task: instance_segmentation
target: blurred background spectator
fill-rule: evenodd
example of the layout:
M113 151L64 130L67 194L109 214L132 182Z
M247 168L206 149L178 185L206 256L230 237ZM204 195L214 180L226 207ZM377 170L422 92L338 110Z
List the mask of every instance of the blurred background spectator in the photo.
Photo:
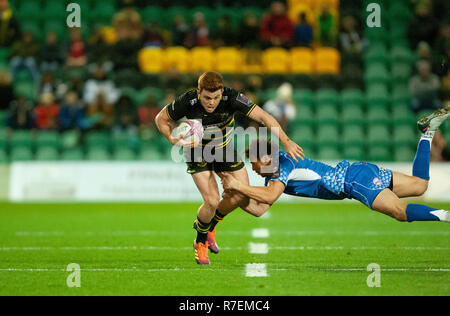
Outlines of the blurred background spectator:
M13 11L10 7L9 0L0 0L0 47L8 47L12 45L15 41L19 40L20 36L20 32L19 23L15 16Z
M11 76L9 72L5 70L1 69L0 70L0 110L7 110L9 107L14 98L14 93L13 89Z
M85 66L87 62L87 57L86 46L82 38L81 33L81 28L70 28L70 37L68 50L68 54L66 62L67 66L72 67L78 67Z
M409 84L409 88L413 99L412 103L412 107L415 112L426 110L433 110L438 108L442 105L438 98L438 93L440 86L439 78L431 72L431 67L429 62L425 60L419 60L417 66L418 74L414 75L410 80Z
M275 46L287 48L292 46L294 27L292 22L286 13L286 9L285 4L281 2L276 1L271 4L270 10L262 19L260 27L260 31L263 42L263 47L268 48L266 47Z
M354 54L361 54L363 50L363 41L360 34L358 33L356 25L357 21L353 16L347 16L342 19L341 24L341 30L339 35L340 45L341 49L343 53Z
M40 97L40 101L37 105L35 109L36 123L36 127L41 130L57 130L59 125L59 105L55 103L54 97L52 93L43 93Z
M38 83L39 79L39 71L37 62L39 54L39 47L35 40L33 33L26 31L28 32L23 32L22 38L14 43L11 49L11 72L14 80L19 70L24 69L28 71L32 76L35 83Z
M65 55L61 45L59 42L58 36L56 32L47 32L45 43L40 52L40 69L42 73L49 72L56 72L64 63L65 59Z
M131 135L137 135L138 130L139 118L138 114L132 100L129 96L121 96L117 102L114 112L115 116L114 121L113 132L125 132Z
M17 96L17 98L11 102L8 114L8 127L14 130L20 130L24 129L27 130L35 128L35 116L33 110L33 104L27 100L24 96Z
M72 129L79 130L83 129L83 121L85 118L85 112L86 110L83 103L79 99L78 94L74 91L69 91L66 95L64 100L61 104L59 112L59 116L60 128L61 131L72 130Z
M329 4L325 2L322 6L322 9L317 21L319 26L318 31L319 42L324 46L335 46L336 40L337 26L336 17L330 10Z
M289 123L295 118L296 114L296 109L293 103L292 98L293 88L290 83L284 83L276 90L276 98L268 101L264 104L263 109L273 116L279 123L283 130L289 131Z
M298 24L295 25L294 36L294 41L295 45L300 46L305 46L309 47L312 43L314 38L313 29L312 25L307 21L307 17L305 12L301 12L299 16L299 20Z
M120 94L115 85L113 81L108 79L104 70L102 66L98 66L92 78L87 81L84 87L83 95L83 99L86 104L90 104L94 102L100 93L103 93L106 102L110 104L114 104L119 98Z

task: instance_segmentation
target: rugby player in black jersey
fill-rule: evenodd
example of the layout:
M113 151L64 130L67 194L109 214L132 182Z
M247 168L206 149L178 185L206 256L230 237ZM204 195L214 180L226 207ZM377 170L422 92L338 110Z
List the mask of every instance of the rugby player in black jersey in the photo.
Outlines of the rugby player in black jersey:
M217 183L214 172L222 179L225 173L244 183L249 183L248 175L243 161L237 153L232 142L235 123L235 113L240 112L266 127L283 145L285 152L294 159L304 159L303 149L288 137L274 118L240 92L224 86L223 77L217 72L205 72L198 78L198 87L185 93L177 98L174 102L164 107L156 117L156 123L158 128L171 144L184 147L187 166L187 171L192 177L203 199L203 203L198 210L197 219L194 224L194 228L197 232L197 237L194 242L195 256L197 264L209 264L208 248L212 253L218 253L219 249L215 240L215 226L230 212L239 207L251 214L262 208L266 210L269 206L248 198L237 192L230 194L224 194L221 200ZM177 123L181 118L201 120L204 130L204 134L201 146L188 143L180 137L176 138L171 134Z

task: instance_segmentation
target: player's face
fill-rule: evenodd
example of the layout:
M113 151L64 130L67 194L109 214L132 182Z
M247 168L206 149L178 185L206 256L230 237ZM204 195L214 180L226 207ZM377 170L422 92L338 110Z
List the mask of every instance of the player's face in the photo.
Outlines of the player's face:
M204 107L205 111L209 113L213 113L219 104L222 98L223 90L224 89L221 89L214 92L211 92L206 90L202 90L202 91L198 93L199 98L203 107Z
M267 171L273 168L270 168L272 161L272 160L269 161L265 163L260 160L258 160L254 162L251 162L253 171L254 171L259 175L263 177L269 177L273 176L274 172L273 171L269 172Z

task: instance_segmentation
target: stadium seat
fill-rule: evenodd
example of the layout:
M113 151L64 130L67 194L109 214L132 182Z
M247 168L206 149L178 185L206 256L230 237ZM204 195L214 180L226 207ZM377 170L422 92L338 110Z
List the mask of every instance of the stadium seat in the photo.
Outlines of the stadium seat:
M262 57L262 64L264 72L270 74L284 74L289 72L290 56L289 52L285 49L281 48L268 48L263 52Z
M315 66L314 68L316 73L335 74L339 74L340 70L340 56L339 51L333 48L324 47L315 49L314 54L314 62Z
M400 62L393 64L391 67L391 76L393 83L400 82L408 82L409 78L411 77L412 69L411 65L408 63L401 63Z
M113 154L113 159L119 161L129 161L134 160L136 159L136 155L134 151L128 148L122 148L120 149L115 151L114 156Z
M190 52L190 71L194 72L203 71L213 71L215 66L215 54L212 48L208 47L194 47Z
M217 60L216 69L217 71L223 73L240 73L242 68L242 55L240 51L236 48L232 47L221 47L216 50L216 62Z
M409 22L412 16L412 14L410 10L408 5L403 4L401 1L397 2L393 1L390 6L388 12L388 17L390 21L402 21Z
M8 156L6 152L6 150L0 148L0 164L5 164L9 162L9 160Z
M136 135L130 135L129 133L125 132L116 132L112 134L111 141L111 146L114 152L115 151L122 149L134 149L138 147L139 145L139 137Z
M393 106L394 108L396 104L410 104L411 100L411 95L409 90L407 86L405 85L399 85L393 87L391 97Z
M162 155L157 148L146 148L140 152L138 159L142 161L157 161L162 159Z
M395 147L394 154L394 160L398 162L412 162L415 156L415 150L409 146L403 146L401 147Z
M349 105L357 105L361 107L364 103L364 96L362 91L358 89L345 89L341 91L340 98L340 103L342 108L343 108Z
M84 154L81 148L79 147L77 148L71 149L64 151L63 152L61 155L61 160L66 161L80 161L84 160Z
M397 63L406 63L411 64L415 61L415 57L412 51L407 47L405 47L401 45L396 45L391 49L390 54L390 61L392 65L396 64Z
M8 116L9 115L7 110L0 110L0 130L3 126L4 128L7 124Z
M374 63L387 64L388 60L389 60L388 51L387 53L386 45L382 43L376 43L371 45L370 45L367 51L364 55L364 61L366 65L372 64Z
M340 141L340 135L337 126L333 125L324 125L326 126L322 126L317 130L316 139L317 147L319 148L329 146L333 146L333 147L338 145Z
M138 61L140 69L144 73L161 73L164 68L164 61L163 50L159 48L143 48L138 53Z
M293 94L293 101L296 106L307 106L311 108L312 108L315 102L314 95L312 91L308 89L294 89Z
M366 160L366 154L364 146L350 145L348 146L344 146L343 149L344 157L349 160L354 161L362 161Z
M292 121L291 125L294 126L311 126L315 124L314 115L312 109L309 107L304 105L302 106L297 106L296 116L294 120Z
M59 149L61 144L61 139L60 135L56 132L52 131L40 131L40 132L36 134L35 143L37 148L42 147L52 147L54 148Z
M323 104L325 103L317 105L316 114L316 121L318 125L318 126L329 125L338 125L340 121L339 122L339 118L338 111L336 105L332 104Z
M42 16L46 21L51 20L56 20L65 21L67 13L65 4L61 1L54 1L50 2L47 2L44 6L40 13Z
M392 161L392 157L390 149L390 147L382 146L369 146L368 151L368 160L372 162Z
M365 143L365 136L364 131L362 126L355 125L351 125L349 126L343 126L342 138L341 139L342 144L343 148L354 146L362 147Z
M385 65L381 63L375 63L373 64L367 65L366 70L364 75L364 79L366 83L366 85L369 85L373 83L379 83L388 84L390 81L390 75Z
M9 133L8 129L0 127L0 149L6 149L9 143Z
M398 126L400 127L395 127L393 130L393 144L395 147L399 147L406 146L413 147L417 144L418 140L416 129L411 126Z
M59 155L58 150L54 147L48 146L38 147L35 156L35 160L40 161L55 161L59 160Z
M100 131L91 131L86 134L84 139L85 147L87 151L94 149L97 149L108 150L110 146L110 137L109 133Z
M94 2L95 4L91 11L89 11L89 19L91 23L106 25L108 25L112 24L112 19L116 11L115 7L114 2Z
M22 4L16 13L17 17L18 17L19 21L36 21L34 22L41 20L43 17L40 13L42 9L39 2L37 1L27 1L22 3Z
M402 125L411 126L415 126L416 120L416 118L414 114L408 105L407 104L403 106L393 106L392 113L392 124L395 126L404 126Z
M320 147L318 150L317 156L318 160L323 161L337 161L342 159L342 155L338 149L337 146L326 146L324 147Z
M17 147L25 147L32 148L34 140L34 136L32 132L28 130L15 130L10 137L10 145L12 148Z
M367 132L367 143L369 147L379 146L388 148L391 144L392 140L391 139L391 133L389 132L389 128L385 125L372 125L374 126L369 126Z
M142 21L146 26L150 22L157 22L159 26L163 26L165 23L166 16L165 11L163 8L155 5L150 5L146 7L139 13L141 13Z
M331 89L318 89L316 93L315 100L316 98L316 106L320 106L322 104L332 104L336 106L339 104L339 95L335 90Z
M33 155L31 150L30 147L24 146L19 146L11 148L10 156L10 160L13 162L14 161L29 161L33 160Z
M315 141L315 136L312 128L309 126L297 125L299 126L292 126L291 130L292 130L291 136L294 141L302 147L304 146L310 148L314 146Z
M350 104L342 107L341 118L341 122L343 126L349 126L353 125L362 126L366 124L365 116L361 107L357 105L355 105Z
M376 107L388 107L388 106L390 102L390 96L388 92L387 86L382 84L375 84L368 87L368 88L366 92L366 104L367 108Z
M86 159L90 161L106 161L110 160L110 155L108 151L106 149L102 148L93 148L88 150L86 155Z
M309 74L313 73L313 51L309 48L301 48L292 48L290 52L290 68L292 73L300 73Z
M380 107L370 107L367 112L366 118L367 120L368 125L383 125L390 126L391 122L391 118L390 114L387 110L386 108Z
M174 47L169 47L165 49L164 54L164 68L167 69L174 67L181 73L187 73L189 70L189 62L190 64L189 55L189 51L185 47L177 46L172 46Z

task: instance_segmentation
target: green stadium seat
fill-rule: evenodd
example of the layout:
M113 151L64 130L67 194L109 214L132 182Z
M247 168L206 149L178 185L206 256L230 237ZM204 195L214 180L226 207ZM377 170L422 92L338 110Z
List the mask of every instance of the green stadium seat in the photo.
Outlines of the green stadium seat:
M64 132L63 132L60 137L61 139L61 145L63 149L72 149L77 147L79 142L79 138L80 136L78 131L74 130L69 130Z
M25 147L32 148L34 140L34 136L32 132L28 130L15 130L10 137L10 145L12 148L17 147Z
M123 148L133 149L138 148L139 144L139 139L138 135L130 135L129 133L125 132L115 132L112 134L111 141L111 145L114 151L115 150Z
M365 150L364 146L352 145L348 145L350 146L344 146L343 149L345 159L351 160L352 161L363 161L366 159Z
M315 142L315 135L313 129L309 126L303 126L301 125L294 128L293 129L291 135L292 139L303 148L304 146L307 147L313 147Z
M357 105L362 106L364 103L364 95L362 91L358 89L345 89L341 91L340 100L342 109L343 109L348 105Z
M367 51L364 55L364 61L366 65L377 63L385 64L388 62L389 58L388 53L386 47L387 46L382 43L377 43L370 45L370 46Z
M390 114L387 110L386 108L380 107L372 107L368 109L367 115L366 117L368 125L390 125L391 123L391 118Z
M35 101L36 99L36 92L35 87L33 83L28 81L26 82L15 82L13 87L15 95L20 96L22 96L31 101Z
M342 156L340 152L337 147L338 146L328 146L324 147L320 147L318 150L317 156L318 160L323 161L336 161L342 159Z
M331 104L338 105L339 101L339 95L335 90L331 89L321 89L317 90L315 98L316 98L316 106L323 104Z
M159 26L164 25L166 17L164 9L158 6L152 5L148 5L143 11L142 9L141 15L143 23L147 24L150 22L157 22Z
M401 147L406 146L413 147L417 144L418 140L418 136L416 130L416 129L411 126L398 126L400 127L395 127L393 130L393 145L396 147Z
M134 160L136 159L136 155L134 151L128 148L123 148L116 150L113 156L114 161L115 160L122 161L129 161Z
M139 155L139 160L144 161L157 161L162 159L162 155L159 150L156 149L158 148L147 148L143 150L142 150Z
M44 33L47 34L50 32L55 32L60 42L64 41L68 38L69 34L68 29L65 23L65 21L63 22L59 20L56 21L50 20L44 24Z
M47 2L43 9L40 13L45 20L56 20L60 19L60 20L65 22L67 13L65 4L61 1L50 1L52 2Z
M22 146L19 146L11 148L10 155L10 160L13 161L29 161L33 160L33 155L31 149L28 147Z
M19 9L17 10L16 14L20 22L21 21L37 21L43 18L43 17L40 13L42 10L38 1L25 1L27 2L23 2Z
M322 104L317 106L316 113L316 123L317 123L319 127L325 125L337 125L340 123L339 118L337 107L336 105L332 104Z
M7 110L0 110L0 128L7 126L8 115L9 115Z
M110 146L110 136L108 132L96 131L91 131L86 134L84 140L86 150L95 149L101 149L108 150Z
M366 94L366 102L367 108L376 107L386 107L389 105L390 101L390 96L387 89L386 85L380 84L375 84L368 87Z
M46 146L42 146L44 147L39 147L36 152L35 159L35 160L40 161L55 161L59 160L59 155L58 150L54 147Z
M106 161L110 160L110 155L108 151L106 149L102 148L93 148L88 150L86 155L86 159L90 161Z
M381 83L386 84L390 82L390 75L385 65L381 63L372 63L374 64L367 65L366 70L364 75L364 79L367 85L369 85L373 83Z
M414 114L410 108L406 104L405 106L399 105L401 106L397 106L393 107L392 112L392 124L395 126L404 126L402 125L411 126L415 126L416 120L416 118Z
M63 153L61 155L61 160L66 161L80 161L84 160L84 154L81 148L79 146L78 148L70 149L63 151Z
M370 146L368 149L368 160L372 162L393 161L392 157L391 152L389 147L381 146Z
M415 61L415 57L411 50L407 47L405 47L401 45L396 45L391 49L390 54L390 61L392 65L396 64L397 63L407 63L411 64Z
M398 85L393 88L391 97L392 101L393 107L395 107L395 104L410 104L411 100L411 95L409 90L407 86L402 85Z
M408 63L400 63L400 62L392 65L391 77L393 82L408 82L412 72L412 68L410 64Z
M350 104L342 107L341 118L341 122L343 126L348 126L355 125L362 126L366 124L365 116L361 107L357 105L354 105Z
M190 10L182 6L176 6L176 5L169 7L166 11L166 20L164 25L162 26L168 29L170 29L172 25L173 21L174 18L179 15L184 16L185 22L189 24L192 22L192 18L190 12Z
M291 122L291 127L294 128L298 126L311 126L315 124L314 117L315 119L313 112L310 107L306 106L297 106L296 115L295 119Z
M6 128L4 128L0 127L0 149L6 149L9 143L9 130Z
M362 126L352 125L354 126L344 126L343 129L341 140L343 148L356 146L358 147L362 147L365 143L365 134Z
M410 11L409 6L400 1L398 2L392 2L388 11L388 15L389 21L410 21L410 20L412 16L411 9Z
M314 104L314 95L312 91L307 89L294 89L293 94L293 101L296 106L301 106L306 105L304 106L312 107Z
M395 147L394 154L394 160L398 162L412 162L415 156L415 150L409 146L403 146L401 147Z
M9 160L8 156L6 152L6 150L0 148L0 164L5 164L9 162Z
M116 11L115 7L113 3L98 2L95 6L89 13L89 20L90 22L95 24L110 25L112 24L112 19Z
M317 147L319 148L329 146L336 146L338 145L340 140L339 137L339 131L337 127L338 126L330 125L324 125L326 126L321 126L318 130L316 135L316 139Z
M375 125L373 126L369 126L367 132L367 143L369 147L379 146L384 147L390 147L391 143L391 135L389 131L389 128L385 125Z
M52 131L40 131L40 132L36 134L36 136L35 143L38 148L41 147L52 147L58 149L60 148L61 144L61 138L58 132Z

